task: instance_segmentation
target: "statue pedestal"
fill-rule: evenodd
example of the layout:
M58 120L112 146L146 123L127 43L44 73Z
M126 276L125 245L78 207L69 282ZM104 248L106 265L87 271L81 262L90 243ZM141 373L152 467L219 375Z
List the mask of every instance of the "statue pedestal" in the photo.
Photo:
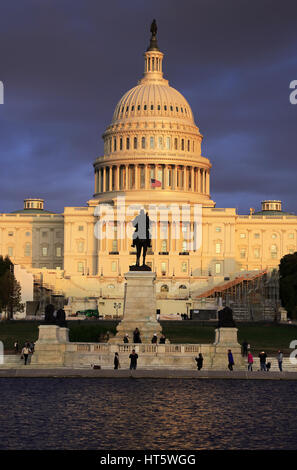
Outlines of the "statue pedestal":
M124 303L124 309L123 318L117 327L117 332L115 337L111 338L109 342L114 343L123 343L123 338L127 332L129 336L129 343L133 343L133 333L136 327L139 329L142 343L150 343L154 333L158 334L158 340L162 332L161 324L156 319L156 299L154 282L156 277L156 273L149 271L130 271L124 275L126 280Z
M60 327L56 325L39 325L39 336L38 340L35 345L35 350L31 360L31 364L38 365L47 365L52 364L55 366L64 366L64 358L66 347L69 342L69 329Z
M223 369L224 367L228 368L228 350L231 349L233 356L235 365L233 369L242 369L246 368L245 360L242 356L241 351L241 346L238 342L237 335L238 329L231 327L220 327L215 330L215 343L214 341L215 351L212 366L215 369Z

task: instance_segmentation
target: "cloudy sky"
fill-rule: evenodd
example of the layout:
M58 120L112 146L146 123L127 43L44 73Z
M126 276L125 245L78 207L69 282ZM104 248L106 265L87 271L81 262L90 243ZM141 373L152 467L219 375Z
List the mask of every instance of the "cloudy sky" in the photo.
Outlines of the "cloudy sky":
M1 0L0 15L0 79L4 84L5 105L0 105L0 213L23 208L23 199L28 196L45 198L47 209L62 212L64 206L85 204L93 192L93 160L103 152L102 134L110 121L117 102L125 91L135 86L143 71L143 53L148 45L152 18L157 18L159 47L165 53L164 66L165 78L187 98L193 110L196 123L204 136L202 153L212 161L211 194L218 207L236 207L240 213L247 213L250 207L259 208L261 200L270 198L283 200L283 209L297 213L297 164L296 151L297 105L289 104L290 82L297 79L297 0L127 0Z

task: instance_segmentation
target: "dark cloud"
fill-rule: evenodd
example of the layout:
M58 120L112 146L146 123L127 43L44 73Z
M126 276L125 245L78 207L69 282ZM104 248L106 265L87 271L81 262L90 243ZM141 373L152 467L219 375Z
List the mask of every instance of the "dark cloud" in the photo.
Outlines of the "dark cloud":
M211 181L212 197L219 207L236 207L241 212L247 212L251 206L257 208L263 198L283 199L284 209L297 212L296 191L296 135L297 107L289 103L289 83L297 78L296 55L297 48L296 1L248 0L161 0L111 0L105 3L94 0L54 0L41 2L37 0L2 0L0 22L0 78L5 84L5 104L0 106L0 213L21 208L23 198L30 195L46 198L46 208L61 212L66 205L82 205L92 196L93 188L92 162L103 150L101 135L111 120L114 108L123 93L136 84L143 71L143 52L148 45L150 21L157 18L159 43L165 55L164 71L171 84L184 94L193 109L196 122L204 136L203 155L209 157L213 165Z

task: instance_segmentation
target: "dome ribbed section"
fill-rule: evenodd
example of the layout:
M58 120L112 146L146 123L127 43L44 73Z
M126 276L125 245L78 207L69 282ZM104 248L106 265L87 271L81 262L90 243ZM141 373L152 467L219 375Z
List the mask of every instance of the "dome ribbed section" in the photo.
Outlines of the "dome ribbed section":
M146 118L150 117L157 118L168 118L171 120L177 120L183 123L193 125L194 121L193 114L189 104L182 94L167 84L157 83L151 83L148 81L138 85L125 93L118 103L113 116L112 124L117 124L124 120L125 122L130 118Z

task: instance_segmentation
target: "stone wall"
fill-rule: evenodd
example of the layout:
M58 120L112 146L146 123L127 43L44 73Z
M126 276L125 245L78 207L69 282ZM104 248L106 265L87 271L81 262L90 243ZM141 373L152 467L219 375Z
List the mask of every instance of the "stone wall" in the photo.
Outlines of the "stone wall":
M203 369L227 369L227 356L228 348L232 349L235 362L235 369L246 369L246 364L241 355L241 348L237 341L237 328L221 328L216 331L216 336L214 344L157 344L143 343L139 344L109 343L79 343L69 342L68 335L68 329L52 325L41 325L39 329L39 338L35 346L35 352L32 358L32 363L36 366L73 367L71 368L90 367L94 365L99 365L103 368L113 368L114 353L119 352L121 368L129 368L129 356L133 348L139 356L138 368L191 369L196 369L195 357L201 352L204 358Z

